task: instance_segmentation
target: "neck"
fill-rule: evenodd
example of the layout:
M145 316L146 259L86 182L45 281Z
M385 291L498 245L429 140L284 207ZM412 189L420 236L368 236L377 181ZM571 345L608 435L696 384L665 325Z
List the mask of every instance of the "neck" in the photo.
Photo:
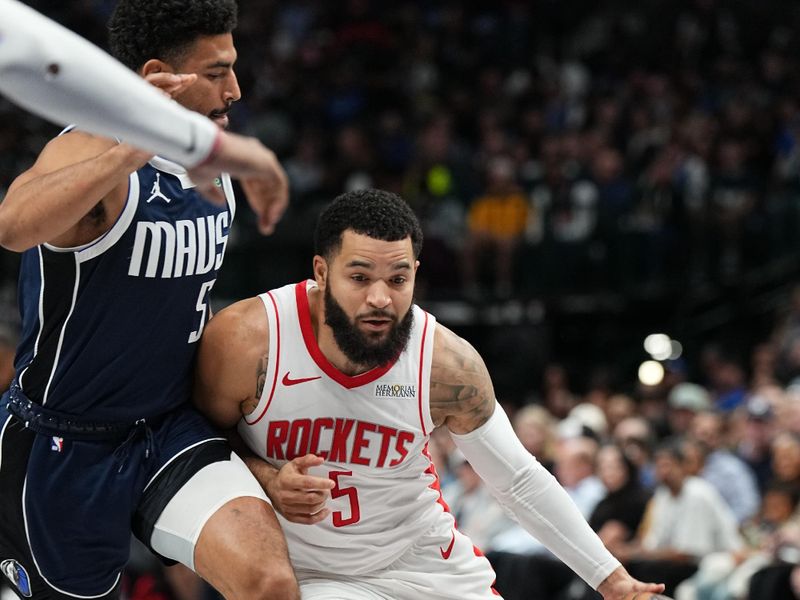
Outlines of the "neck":
M685 480L680 480L682 481L672 484L666 484L672 496L678 496L682 489Z

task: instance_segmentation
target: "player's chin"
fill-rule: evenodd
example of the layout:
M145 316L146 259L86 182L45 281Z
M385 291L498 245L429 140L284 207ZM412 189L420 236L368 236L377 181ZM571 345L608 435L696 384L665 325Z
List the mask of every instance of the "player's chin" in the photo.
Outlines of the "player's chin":
M229 126L229 118L227 114L223 114L221 115L212 113L210 117L212 121L213 121L221 128L226 130Z

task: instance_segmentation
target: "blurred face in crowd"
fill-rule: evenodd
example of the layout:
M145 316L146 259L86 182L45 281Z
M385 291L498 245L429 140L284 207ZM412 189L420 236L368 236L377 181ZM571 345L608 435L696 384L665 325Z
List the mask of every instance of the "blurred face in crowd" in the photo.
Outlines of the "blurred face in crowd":
M530 411L525 408L521 409L514 418L514 428L516 433L522 444L530 453L538 458L546 457L550 453L549 446L551 437L549 417L546 413L545 409L537 410L542 407L531 407Z
M699 445L693 440L688 440L682 444L682 450L684 454L684 469L687 474L696 476L699 475L703 468L705 460L705 457L703 452Z
M597 474L600 479L609 492L614 492L619 490L627 484L629 479L629 473L623 459L621 451L618 447L609 445L602 448L599 452L597 458Z
M713 450L719 448L722 442L723 421L721 416L717 414L708 412L703 412L696 415L692 421L691 428L692 437L704 443Z
M677 495L680 491L686 477L686 473L682 461L670 452L662 450L658 452L655 457L655 473L657 480L668 488L673 494Z
M670 429L674 435L681 435L685 434L691 429L692 423L696 415L696 413L692 410L684 408L670 408L668 414L668 418Z
M800 478L800 440L794 435L787 433L782 433L777 436L772 445L772 465L775 478L781 481L793 481Z
M787 491L779 490L767 490L764 495L762 502L762 507L761 512L763 520L773 525L778 525L787 521L793 514L795 509L795 505L792 496Z
M588 438L574 438L565 440L560 445L557 453L555 469L558 480L564 487L574 487L586 478L594 474L594 459L596 451L596 443Z
M636 465L640 468L649 461L648 439L650 438L650 431L649 426L645 420L639 417L629 417L621 421L614 430L613 436L615 442Z

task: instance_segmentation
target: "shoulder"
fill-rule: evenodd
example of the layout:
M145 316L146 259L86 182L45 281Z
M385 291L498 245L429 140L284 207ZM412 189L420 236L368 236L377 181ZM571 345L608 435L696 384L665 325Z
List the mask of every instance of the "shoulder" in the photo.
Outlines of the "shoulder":
M483 365L483 361L480 355L477 351L469 342L438 322L437 324L434 336L434 340L432 360L432 365L434 368L445 369L456 367L461 367L468 363L480 364Z
M50 140L41 153L35 166L42 168L49 167L45 170L53 170L74 164L96 156L119 144L115 140L101 136L97 136L78 130L73 130Z
M268 339L269 328L263 303L260 297L252 297L232 304L219 311L209 321L202 338L204 343L213 343L225 346L245 346L252 345L256 340L260 344Z
M704 503L715 502L722 499L712 484L699 477L693 476L688 478L684 484L685 492L688 497L693 500Z
M108 138L93 135L80 131L73 130L50 140L40 153L35 162L29 169L17 176L10 186L9 191L16 189L34 179L96 157L118 144L117 142Z
M439 425L446 422L449 429L457 433L466 433L479 427L493 414L495 403L494 392L490 377L484 362L477 351L471 344L442 325L437 323L434 339L430 381L430 399L431 415L435 424Z

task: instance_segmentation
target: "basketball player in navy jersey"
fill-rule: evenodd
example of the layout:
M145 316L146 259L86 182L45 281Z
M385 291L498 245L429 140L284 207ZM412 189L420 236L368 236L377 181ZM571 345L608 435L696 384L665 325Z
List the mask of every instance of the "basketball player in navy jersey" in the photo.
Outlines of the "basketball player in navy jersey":
M262 488L216 430L189 405L190 373L198 341L209 316L208 298L223 258L235 206L229 177L223 174L213 199L200 196L182 165L113 140L71 130L48 143L33 167L15 180L0 207L0 240L6 246L23 252L19 292L23 331L15 362L16 378L0 402L0 568L19 596L41 598L113 598L119 595L120 573L127 560L131 530L159 556L188 565L229 598L299 598L283 535ZM172 95L181 105L226 126L228 110L240 94L233 68L236 56L231 33L237 20L234 0L121 0L111 20L111 44L121 61ZM279 172L275 190L256 189L262 204L287 200Z
M343 194L321 213L315 234L314 279L277 289L223 309L210 323L200 344L194 399L221 428L235 427L255 455L246 458L281 514L281 520L304 600L388 600L489 600L497 597L491 586L495 576L488 562L459 531L443 499L427 446L432 428L447 426L460 450L499 500L524 526L608 600L627 600L638 593L659 593L664 585L635 581L608 551L555 479L521 445L494 394L491 379L480 356L471 346L413 303L414 283L423 236L415 215L399 196L378 189Z

